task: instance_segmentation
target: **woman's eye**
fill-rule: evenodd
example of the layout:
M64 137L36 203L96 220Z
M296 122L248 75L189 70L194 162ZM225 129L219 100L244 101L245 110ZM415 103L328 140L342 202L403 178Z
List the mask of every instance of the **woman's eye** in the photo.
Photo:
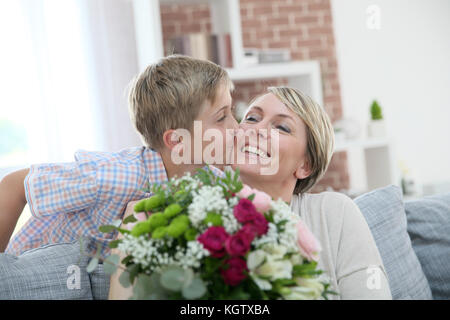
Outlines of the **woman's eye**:
M281 130L287 133L290 133L291 132L289 128L288 128L284 126L280 125L276 127L276 128Z
M249 116L244 120L248 121L255 122L258 120L256 118L252 116Z

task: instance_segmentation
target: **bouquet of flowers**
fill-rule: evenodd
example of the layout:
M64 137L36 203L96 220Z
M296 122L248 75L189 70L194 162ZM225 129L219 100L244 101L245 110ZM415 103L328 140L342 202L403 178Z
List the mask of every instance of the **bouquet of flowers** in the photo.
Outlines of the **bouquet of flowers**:
M284 201L271 199L267 194L244 185L239 180L239 172L228 172L222 177L217 177L209 170L199 170L198 174L172 179L165 184L152 186L149 191L153 194L150 198L139 201L134 207L135 214L124 219L122 229L118 223L100 227L100 231L109 232L116 230L124 235L122 239L112 241L108 246L118 249L125 257L121 260L123 272L118 280L125 287L133 286L133 299L308 299L327 298L328 284L320 279L321 270L317 270L317 262L320 245L306 226ZM104 259L105 272L114 273L119 265L120 257L116 253Z

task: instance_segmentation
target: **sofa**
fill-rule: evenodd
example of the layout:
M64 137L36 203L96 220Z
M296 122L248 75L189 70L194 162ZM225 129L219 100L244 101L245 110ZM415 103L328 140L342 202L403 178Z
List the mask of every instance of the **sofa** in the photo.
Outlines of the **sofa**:
M384 264L394 300L406 300L450 299L450 193L428 197L416 200L403 202L401 188L391 185L365 194L354 199L368 223ZM109 276L103 272L103 268L100 263L92 273L85 272L90 259L81 253L79 241L71 243L55 244L28 251L18 257L0 253L0 299L107 299L109 287ZM83 246L93 245L83 240Z

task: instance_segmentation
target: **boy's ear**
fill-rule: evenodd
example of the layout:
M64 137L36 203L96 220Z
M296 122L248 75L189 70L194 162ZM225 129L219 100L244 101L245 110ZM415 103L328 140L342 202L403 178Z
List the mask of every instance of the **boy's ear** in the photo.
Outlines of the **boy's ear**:
M301 162L294 174L297 179L304 179L308 177L311 173L311 169L308 161L306 160L304 160L302 164Z
M169 129L164 132L163 137L164 146L171 150L177 145L183 141L183 137L180 135L178 135L177 131L173 129Z

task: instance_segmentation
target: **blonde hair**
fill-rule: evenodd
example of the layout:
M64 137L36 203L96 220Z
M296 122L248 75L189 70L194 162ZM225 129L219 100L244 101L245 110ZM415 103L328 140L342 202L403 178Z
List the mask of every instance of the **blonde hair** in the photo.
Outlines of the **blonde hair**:
M287 87L279 86L281 87L269 87L268 91L276 96L277 98L302 119L306 126L307 137L306 158L312 173L307 177L303 179L298 179L293 193L303 193L312 188L317 181L321 178L326 171L330 162L334 148L334 131L330 120L325 110L307 95L296 89Z
M147 146L158 150L163 147L163 135L166 130L182 128L191 130L194 122L206 101L214 103L219 88L224 84L228 90L233 90L233 85L226 71L221 67L211 62L180 55L172 55L162 59L158 62L149 66L131 82L128 99L131 120Z

